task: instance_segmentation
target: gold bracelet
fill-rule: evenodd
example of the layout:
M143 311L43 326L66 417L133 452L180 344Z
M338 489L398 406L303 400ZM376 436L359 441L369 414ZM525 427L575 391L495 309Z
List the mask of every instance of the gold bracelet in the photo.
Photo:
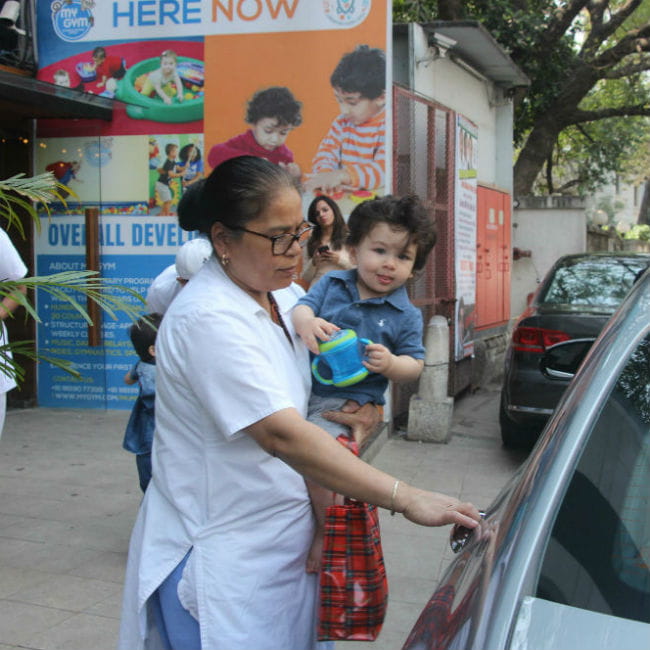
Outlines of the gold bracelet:
M396 480L393 487L391 495L390 504L390 515L393 516L395 515L395 499L397 492L399 486L400 480Z

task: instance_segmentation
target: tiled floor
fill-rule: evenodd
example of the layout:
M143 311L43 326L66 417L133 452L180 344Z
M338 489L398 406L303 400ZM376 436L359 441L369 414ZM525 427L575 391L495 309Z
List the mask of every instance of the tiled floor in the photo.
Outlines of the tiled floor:
M0 445L0 649L77 650L112 650L116 644L124 566L129 534L141 498L133 455L122 450L121 443L128 412L117 411L36 409L9 412ZM386 440L372 461L374 465L418 486L445 492L486 506L523 458L502 450L497 427L498 392L494 385L456 401L451 440L447 445L412 442L396 437ZM381 636L372 646L373 650L399 650L412 624L430 595L450 554L447 541L449 529L425 529L382 512L382 537L391 593L388 615ZM369 650L366 643L342 642L338 648Z

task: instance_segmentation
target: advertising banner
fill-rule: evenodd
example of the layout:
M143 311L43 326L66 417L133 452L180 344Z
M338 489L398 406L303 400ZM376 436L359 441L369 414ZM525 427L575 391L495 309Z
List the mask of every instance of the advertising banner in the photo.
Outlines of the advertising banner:
M89 347L87 324L71 304L40 290L37 299L37 308L42 321L38 326L37 343L39 350L55 357L68 360L83 377L77 379L48 363L38 364L38 401L40 406L86 408L130 408L138 389L124 385L123 377L137 360L128 335L130 321L123 315L114 320L104 314L102 319L100 347ZM101 274L107 281L133 289L143 296L157 274L173 262L178 247L194 235L179 228L175 219L140 215L129 218L103 215L100 220L99 233L101 248ZM35 243L37 254L36 274L41 275L85 269L85 221L83 215L54 215L44 225ZM137 307L141 304L132 296L121 294L123 299Z
M56 0L48 5L51 14L52 29L62 41L78 42L121 39L144 40L172 33L177 37L234 34L335 30L349 29L363 23L371 13L373 0L132 0L96 1L92 0Z
M455 186L454 224L456 293L455 328L455 360L460 360L474 353L474 332L476 317L475 305L476 299L476 252L477 230L477 197L478 131L477 126L462 116L456 115Z
M54 263L81 264L86 257L81 230L84 208L97 205L102 219L102 275L135 283L143 291L159 271L171 262L183 236L175 229L178 202L188 186L208 175L213 167L229 157L251 153L285 166L304 183L304 208L324 192L337 200L345 216L361 201L389 191L390 126L390 0L47 0L37 3L39 79L115 99L112 120L39 120L35 156L36 172L50 170L71 192L52 220L52 228L36 242L36 267L45 271ZM123 323L103 329L120 335L120 348L106 335L100 362L95 349L85 352L85 323L63 328L61 313L53 336L46 325L53 308L43 297L38 307L44 323L38 338L44 350L49 344L74 356L85 372L103 373L104 390L78 406L108 403L108 395L135 394L122 385L124 359L135 360ZM73 406L76 394L93 392L62 387L76 384L61 379L61 373L50 368L39 371L39 396L50 405ZM63 346L63 330L78 343ZM122 407L121 401L112 397L110 406Z

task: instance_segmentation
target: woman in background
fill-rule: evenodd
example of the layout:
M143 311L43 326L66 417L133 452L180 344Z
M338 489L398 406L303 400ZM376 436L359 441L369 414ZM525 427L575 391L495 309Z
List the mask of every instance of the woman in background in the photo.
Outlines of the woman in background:
M315 226L306 248L306 253L303 260L302 283L306 289L326 273L333 270L345 270L353 267L345 242L347 237L347 227L339 206L333 199L326 195L315 197L309 206L306 219Z

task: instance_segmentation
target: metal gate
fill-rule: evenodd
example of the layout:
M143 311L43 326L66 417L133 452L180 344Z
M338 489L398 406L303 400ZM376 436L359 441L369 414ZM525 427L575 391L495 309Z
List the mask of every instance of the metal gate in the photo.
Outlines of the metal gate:
M437 242L424 269L408 283L408 293L413 303L421 309L425 325L434 314L444 315L450 324L450 337L453 342L454 305L455 299L453 246L454 154L454 112L395 84L393 90L393 190L396 195L415 193L425 202L437 231ZM406 421L410 396L417 391L417 382L412 384L394 385L392 405L395 426L402 426ZM450 363L450 386L454 385L454 364Z

